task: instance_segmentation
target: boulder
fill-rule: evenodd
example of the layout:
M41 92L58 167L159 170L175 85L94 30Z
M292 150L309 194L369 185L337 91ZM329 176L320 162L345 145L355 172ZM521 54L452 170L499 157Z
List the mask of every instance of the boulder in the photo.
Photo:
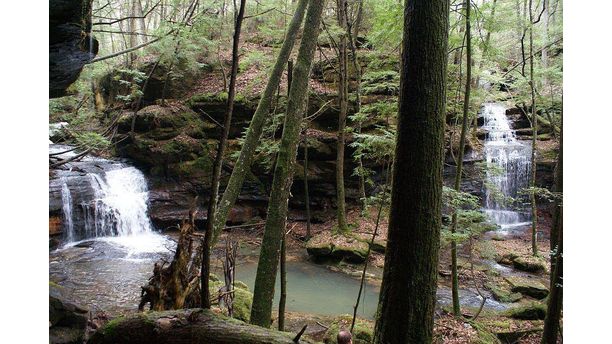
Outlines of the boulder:
M498 301L503 302L510 303L519 301L522 297L522 294L518 292L512 292L510 288L507 283L501 282L503 283L498 284L491 282L485 283L485 287L492 293L494 298Z
M71 302L66 299L64 288L50 281L49 286L49 329L50 343L56 344L65 343L82 343L88 321L88 316L89 312L86 308Z
M516 257L512 262L513 267L519 270L536 273L545 272L547 269L546 259L545 261L543 258L535 257Z
M514 276L510 277L506 277L505 280L509 283L512 292L519 293L530 296L537 299L544 299L549 294L549 290L547 286L540 282L534 279Z
M536 302L531 303L512 308L507 311L506 315L514 319L525 320L544 320L546 315L546 305L542 303Z

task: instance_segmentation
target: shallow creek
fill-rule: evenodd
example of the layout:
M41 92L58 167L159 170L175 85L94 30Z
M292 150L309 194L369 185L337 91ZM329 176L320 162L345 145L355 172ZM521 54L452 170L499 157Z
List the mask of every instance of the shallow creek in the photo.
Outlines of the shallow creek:
M151 275L154 262L162 258L170 260L175 244L170 236L153 233L138 235L91 239L67 246L49 253L49 268L50 280L64 286L71 298L95 311L103 310L110 315L116 315L136 311L140 296L140 286L144 285ZM338 315L352 312L359 286L359 278L310 262L302 251L291 251L287 265L288 295L287 310L322 315ZM240 250L237 269L236 278L246 283L253 290L257 264L258 247L249 246ZM370 281L366 283L358 311L360 317L373 319L378 301L379 283ZM474 292L468 289L459 291L462 305L470 307L479 307L482 299ZM439 286L437 294L439 305L447 305L451 303L450 289L444 286ZM505 304L499 303L489 298L485 304L485 308L499 310L507 308ZM278 305L280 282L277 278L275 301ZM220 267L216 266L212 271L219 276L222 274ZM374 275L379 275L380 271L373 271Z

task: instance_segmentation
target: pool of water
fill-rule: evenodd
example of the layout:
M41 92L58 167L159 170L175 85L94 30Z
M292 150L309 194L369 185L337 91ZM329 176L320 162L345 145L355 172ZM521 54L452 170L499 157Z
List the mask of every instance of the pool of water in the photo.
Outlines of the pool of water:
M49 253L49 270L50 280L64 286L70 298L92 310L103 310L111 315L115 315L136 311L140 298L140 286L145 285L152 272L153 264L162 258L170 261L175 243L169 236L152 234L114 238L99 238L70 245ZM287 266L287 310L291 311L327 315L352 314L360 283L360 279L308 261L305 254L301 251L291 252ZM253 290L257 266L258 247L249 247L241 249L235 278L244 282ZM378 301L379 285L371 282L366 282L358 311L358 316L369 319L374 319ZM474 291L460 290L461 305L479 308L482 299ZM437 294L438 303L442 305L451 304L451 295L449 287L439 286ZM497 310L506 309L505 305L488 298L484 307ZM276 282L274 304L278 305L280 290L280 276ZM223 275L218 264L214 264L212 272L219 276Z

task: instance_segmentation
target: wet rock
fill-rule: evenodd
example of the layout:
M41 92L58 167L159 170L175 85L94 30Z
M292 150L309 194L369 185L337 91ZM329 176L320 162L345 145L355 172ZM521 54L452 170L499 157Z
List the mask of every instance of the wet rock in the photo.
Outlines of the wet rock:
M49 284L49 321L50 327L49 329L50 343L56 344L65 343L82 343L88 320L89 311L81 306L71 302L66 299L63 287L51 282Z
M530 296L537 299L544 299L549 293L549 288L542 283L538 281L533 279L515 276L514 276L504 278L509 283L512 292L517 292L526 295Z

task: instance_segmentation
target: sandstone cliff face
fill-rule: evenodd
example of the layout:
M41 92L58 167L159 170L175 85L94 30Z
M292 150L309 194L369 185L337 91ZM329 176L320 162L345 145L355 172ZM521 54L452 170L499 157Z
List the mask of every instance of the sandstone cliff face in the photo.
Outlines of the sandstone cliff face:
M89 35L91 28L91 3L87 0L49 0L49 98L56 98L66 95L66 90L78 77L84 65L90 61L98 52L98 42Z

